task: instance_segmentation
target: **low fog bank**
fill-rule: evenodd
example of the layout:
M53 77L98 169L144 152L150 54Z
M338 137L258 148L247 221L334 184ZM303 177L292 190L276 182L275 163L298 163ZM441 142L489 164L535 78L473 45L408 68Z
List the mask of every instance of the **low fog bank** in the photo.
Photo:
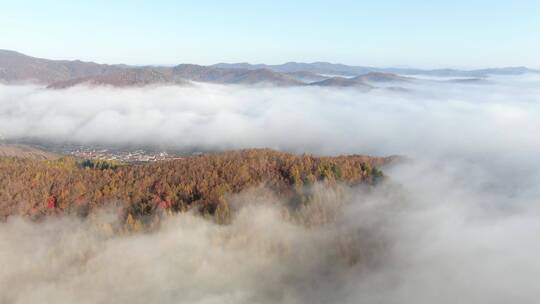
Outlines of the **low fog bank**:
M362 153L383 155L404 154L409 160L385 169L388 181L374 189L344 188L339 192L318 191L320 205L338 210L335 221L310 229L283 218L279 202L261 202L257 195L246 193L232 199L238 201L236 217L231 225L220 226L192 214L181 214L167 220L159 231L147 235L109 236L94 224L109 220L105 214L94 220L56 218L37 224L14 218L0 225L0 261L6 266L0 273L0 302L15 303L56 302L183 303L537 303L539 284L540 184L540 141L536 140L540 125L540 79L532 77L492 77L487 84L464 84L429 82L407 84L408 93L380 90L364 93L347 89L301 88L254 88L204 85L188 88L164 87L137 89L83 88L53 91L32 87L0 86L0 131L6 138L31 137L88 142L157 144L181 147L230 148L266 147L321 154Z
M416 162L397 167L389 172L406 194L406 207L400 212L388 215L393 217L392 234L395 246L392 251L398 260L359 285L370 286L364 291L379 287L382 282L389 283L390 291L382 291L374 297L384 303L533 303L537 301L536 291L540 285L534 277L540 275L540 262L535 258L540 252L540 244L535 240L540 230L540 206L538 202L540 188L527 182L521 188L503 187L508 183L518 183L512 177L504 174L497 177L491 176L492 171L469 170L467 165L454 162L440 164ZM378 195L370 196L369 200L375 199L374 204L380 204L380 196L384 197L382 204L393 205L400 201L388 196L392 189L378 189ZM538 174L527 176L538 182Z
M537 139L540 130L540 76L520 76L492 77L482 84L467 84L427 80L400 84L407 92L378 89L366 93L352 88L296 87L292 88L252 87L201 84L191 87L152 87L124 89L101 87L76 87L65 90L49 90L33 86L0 86L0 135L6 139L31 138L43 141L86 143L110 145L137 145L180 150L217 150L247 148L270 148L287 151L325 155L345 154L402 155L414 159L448 162L453 161L465 166L469 174L483 174L485 179L492 179L490 187L497 190L503 187L505 191L532 186L540 180L532 180L540 166L540 158L530 156L540 152L540 143ZM507 176L503 184L496 184L499 175Z
M342 296L331 291L344 283L344 274L355 269L371 267L378 258L368 252L379 246L382 240L369 240L357 234L369 225L349 223L341 216L345 204L349 205L355 194L347 188L329 189L316 186L312 190L316 198L315 207L307 208L294 220L288 216L283 203L271 199L262 200L256 195L257 191L243 193L231 198L231 205L236 209L234 219L230 225L219 225L198 215L186 213L164 218L160 231L143 234L117 235L109 233L108 224L114 223L114 216L107 213L95 215L85 220L64 217L50 218L42 223L31 223L19 218L11 218L0 226L0 255L4 267L0 275L0 302L5 303L151 303L325 303L338 299ZM359 248L360 241L368 246Z
M292 151L323 154L360 153L383 154L400 154L412 156L459 154L466 157L482 155L484 150L525 155L540 148L540 144L529 136L540 131L539 113L540 79L531 76L491 78L487 84L457 84L431 81L403 84L407 92L379 89L366 93L350 88L281 88L226 86L202 84L192 87L154 87L126 89L77 87L65 90L50 90L29 86L0 86L0 132L6 139L27 138L85 143L150 145L179 148L226 149L266 147Z
M179 214L165 219L158 231L144 234L122 235L110 234L107 224L114 221L115 216L105 213L83 220L63 217L51 218L41 223L31 223L17 217L0 224L0 257L3 267L0 277L0 301L4 303L105 303L359 303L480 303L537 303L540 244L536 241L540 230L540 209L525 196L508 197L479 189L476 185L464 183L452 167L438 171L425 171L430 165L404 164L392 169L393 178L375 189L315 186L315 206L302 211L301 222L286 216L280 202L260 199L255 190L230 198L236 212L230 225L219 225L192 213Z

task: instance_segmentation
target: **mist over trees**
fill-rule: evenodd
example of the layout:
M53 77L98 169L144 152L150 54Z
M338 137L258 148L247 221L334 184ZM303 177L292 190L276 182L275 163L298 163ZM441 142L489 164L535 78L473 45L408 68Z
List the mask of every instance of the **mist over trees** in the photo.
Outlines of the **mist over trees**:
M67 158L49 161L8 158L0 160L0 255L7 266L0 274L0 302L34 303L43 298L59 303L80 301L137 303L220 302L247 303L358 303L359 299L372 303L455 303L457 294L466 303L537 303L538 254L540 171L538 132L540 109L538 76L491 77L482 82L426 80L421 83L406 82L407 90L373 90L364 94L358 90L314 87L287 88L202 85L195 87L153 87L132 89L75 87L60 91L30 86L0 86L0 128L7 139L28 138L85 144L143 146L210 151L257 147L296 152L291 154L269 150L252 150L205 155L162 163L130 164ZM384 176L377 168L389 159L357 156L329 157L320 156L359 153L369 155L403 155L402 161L384 168ZM102 293L117 285L113 293ZM45 157L32 152L34 158Z
M362 156L327 157L301 156L269 150L245 150L245 151L203 155L177 160L143 164L123 164L105 161L78 160L71 158L47 161L13 158L0 158L0 217L5 220L9 215L27 215L36 219L48 214L63 213L85 216L92 210L102 207L116 207L124 218L130 215L137 218L151 216L162 209L174 212L182 212L197 206L202 212L213 214L217 208L227 206L225 196L256 187L263 186L276 195L295 204L300 204L309 198L302 191L318 182L374 185L385 177L378 168L394 159Z

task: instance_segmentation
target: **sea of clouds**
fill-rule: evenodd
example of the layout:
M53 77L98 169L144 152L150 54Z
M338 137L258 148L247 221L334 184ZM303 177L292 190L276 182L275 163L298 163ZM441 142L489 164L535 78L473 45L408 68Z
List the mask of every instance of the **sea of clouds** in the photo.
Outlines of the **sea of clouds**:
M171 148L229 149L267 147L288 151L330 155L351 153L405 156L407 160L384 169L389 181L373 189L341 187L342 196L320 188L316 195L322 204L340 209L334 222L311 228L293 223L282 216L279 202L260 201L256 194L242 194L231 199L242 201L231 225L218 225L189 213L168 218L158 232L126 236L103 235L90 221L59 217L37 224L15 217L0 225L0 302L22 303L359 303L537 303L540 271L540 202L540 140L540 77L531 75L515 77L494 77L478 85L429 80L403 85L408 91L379 89L367 93L345 88L284 88L199 85L192 87L153 87L130 89L76 87L66 90L48 90L35 86L0 86L0 134L9 139L28 138L85 143L147 145Z

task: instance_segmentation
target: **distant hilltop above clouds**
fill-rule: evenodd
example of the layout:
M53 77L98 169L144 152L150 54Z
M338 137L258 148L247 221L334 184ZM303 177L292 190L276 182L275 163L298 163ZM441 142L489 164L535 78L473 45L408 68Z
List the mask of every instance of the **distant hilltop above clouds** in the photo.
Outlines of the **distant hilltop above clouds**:
M378 83L396 83L414 80L413 76L448 77L466 77L467 82L487 77L491 75L519 75L529 73L540 73L540 71L522 67L511 67L470 70L442 69L427 70L410 68L381 68L361 66L353 66L323 62L306 63L290 62L278 65L239 63L223 63L207 66L191 64L180 64L172 67L160 66L131 66L119 64L112 65L76 60L51 60L33 57L9 50L0 50L0 82L9 84L31 82L42 84L54 89L61 89L79 85L98 86L105 85L117 87L133 87L151 85L176 85L185 86L195 82L222 84L289 86L308 86L356 87L368 90Z

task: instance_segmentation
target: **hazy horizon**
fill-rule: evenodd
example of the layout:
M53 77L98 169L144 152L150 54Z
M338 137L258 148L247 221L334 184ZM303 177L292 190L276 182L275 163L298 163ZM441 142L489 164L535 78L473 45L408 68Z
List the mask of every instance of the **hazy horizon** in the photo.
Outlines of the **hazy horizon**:
M443 65L436 67L426 67L402 64L386 66L382 65L356 64L350 64L345 62L313 61L290 61L274 63L260 62L245 62L247 61L230 62L220 61L208 64L203 64L191 62L181 62L165 64L154 64L150 63L146 64L130 64L122 62L104 62L88 60L76 57L77 56L63 58L59 57L49 58L28 53L17 50L5 48L0 48L0 51L9 51L18 53L27 56L40 59L64 61L64 60L71 61L75 61L90 62L99 64L118 65L126 65L136 67L156 66L157 67L170 67L182 64L192 64L206 66L210 66L220 64L238 64L261 65L267 65L271 66L278 65L282 65L290 63L312 64L321 63L325 63L355 67L387 68L394 69L408 69L431 70L436 70L451 69L465 71L469 71L486 69L509 68L527 68L533 70L540 70L540 65L538 68L533 66L516 65L512 66L505 66L501 65L497 66L479 66L475 67L459 66L447 66Z

